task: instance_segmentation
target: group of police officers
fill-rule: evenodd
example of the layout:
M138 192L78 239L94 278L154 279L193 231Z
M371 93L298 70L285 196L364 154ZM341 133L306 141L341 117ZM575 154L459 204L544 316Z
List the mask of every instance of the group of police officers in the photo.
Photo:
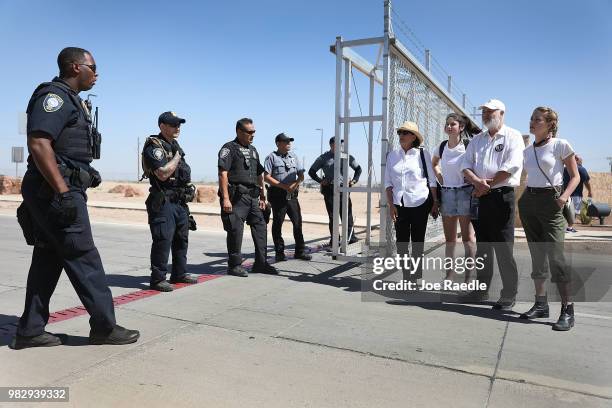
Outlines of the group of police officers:
M115 320L113 301L99 253L94 243L87 208L87 188L101 184L100 174L90 165L93 160L99 158L101 138L95 125L90 104L80 98L78 93L91 89L98 78L96 63L91 53L83 48L67 47L58 56L59 76L38 86L29 101L27 111L28 166L22 182L23 202L16 213L28 244L34 247L27 283L25 306L11 348L16 349L62 345L60 338L44 330L49 318L49 303L63 269L90 316L89 344L129 344L137 341L141 333L119 326ZM304 179L304 168L291 149L292 138L281 132L275 139L277 150L267 156L262 167L258 151L252 144L256 130L251 118L242 118L236 122L236 138L224 144L218 154L219 195L223 228L227 232L228 274L245 278L249 274L243 266L241 248L245 221L250 226L255 248L255 260L250 272L276 275L279 271L267 262L267 221L272 211L272 231L276 262L286 261L285 246L281 231L286 214L292 222L295 242L294 259L311 260L304 242L301 211L298 199L299 187ZM194 284L199 280L186 272L189 230L196 230L196 224L186 205L194 199L195 188L191 182L191 170L178 141L181 125L187 121L169 110L158 117L159 134L148 136L142 151L143 178L148 178L150 185L146 206L152 239L150 288L162 292L173 291L173 283ZM321 185L332 232L334 142L330 139L330 150L320 156L309 170L309 175ZM349 164L355 173L350 185L357 182L362 170L351 155ZM350 243L356 242L349 197L349 219ZM173 255L170 279L166 281L170 251ZM322 168L323 179L315 175ZM269 185L266 198L264 181Z

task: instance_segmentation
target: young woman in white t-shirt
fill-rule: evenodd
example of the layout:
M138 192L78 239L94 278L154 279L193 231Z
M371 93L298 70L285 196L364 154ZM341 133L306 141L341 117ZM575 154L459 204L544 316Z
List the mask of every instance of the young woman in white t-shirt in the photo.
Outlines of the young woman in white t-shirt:
M446 244L445 249L445 257L454 258L457 241L457 222L459 224L466 257L474 257L476 253L474 232L470 218L470 203L473 186L465 181L461 169L465 148L464 140L469 140L474 133L481 131L474 127L466 116L452 113L447 116L444 131L448 135L448 139L438 146L434 147L432 154L432 163L435 174L441 187L441 213ZM454 270L447 269L445 280L452 280L456 274ZM472 271L465 271L465 283L470 280Z
M533 111L530 122L530 131L535 137L535 142L524 150L524 168L527 174L526 188L518 202L519 214L528 242L532 260L532 277L535 287L535 303L530 310L521 315L521 319L529 319L549 317L549 311L546 292L546 278L552 274L552 282L556 283L562 302L561 313L557 322L553 326L553 330L568 331L574 324L574 307L570 300L570 289L571 277L570 268L564 257L564 240L566 224L562 209L580 181L573 149L567 141L556 137L558 122L558 114L548 107L538 107ZM567 187L563 192L563 169L566 167L570 177Z

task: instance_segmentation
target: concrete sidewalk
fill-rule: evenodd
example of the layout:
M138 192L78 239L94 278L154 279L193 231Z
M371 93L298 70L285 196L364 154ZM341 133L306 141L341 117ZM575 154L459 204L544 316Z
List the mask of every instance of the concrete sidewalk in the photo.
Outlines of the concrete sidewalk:
M0 252L4 279L0 285L0 344L0 386L69 386L71 401L61 406L88 407L409 407L611 407L612 403L612 303L578 303L577 325L570 333L553 332L549 326L557 317L559 304L551 304L551 318L532 323L519 320L516 314L530 308L528 303L517 304L515 313L497 313L486 306L446 303L367 302L362 300L360 266L334 261L324 253L316 253L312 262L290 261L277 264L281 276L251 275L247 279L225 276L224 234L197 232L190 235L189 270L195 274L223 275L216 279L124 304L116 309L119 324L142 331L141 341L131 346L87 346L88 315L48 325L49 332L69 334L66 346L16 351L7 348L10 334L6 329L21 315L31 248L24 245L14 217L0 216ZM114 297L147 289L150 240L148 226L92 225ZM52 311L81 305L64 274L52 300ZM521 289L532 291L531 278L523 271L520 284ZM253 252L252 244L245 241L245 253ZM23 408L28 403L13 404Z

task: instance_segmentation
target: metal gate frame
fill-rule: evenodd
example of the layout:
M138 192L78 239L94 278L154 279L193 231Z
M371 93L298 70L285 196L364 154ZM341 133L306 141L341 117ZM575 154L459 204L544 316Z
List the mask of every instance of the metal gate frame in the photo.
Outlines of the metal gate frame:
M384 178L389 142L388 127L390 86L389 82L390 58L391 53L402 59L404 63L414 69L420 79L455 111L466 116L472 120L470 115L465 109L465 94L461 105L455 101L451 94L450 79L446 90L433 76L428 63L427 69L413 55L393 34L391 18L391 0L384 0L384 36L353 40L344 40L339 36L329 50L336 55L335 124L334 183L332 240L332 258L349 262L363 262L374 256L390 256L392 251L386 243L388 210L384 184ZM368 123L368 170L367 185L363 187L349 187L348 182L350 135L350 123ZM348 196L349 192L367 192L367 225L365 243L348 246L348 223L344 221L340 232L340 208L342 212L342 220L348 220ZM369 78L368 116L351 116L350 108L351 94L350 85L354 68ZM374 123L381 122L381 144L380 155L381 163L380 176L380 188L372 185ZM379 242L373 245L371 234L373 228L372 221L372 193L380 192ZM372 63L357 53L354 47L380 45L377 61ZM381 114L374 115L374 91L377 84L382 86ZM340 203L340 193L344 193L342 199ZM379 64L382 53L382 64Z

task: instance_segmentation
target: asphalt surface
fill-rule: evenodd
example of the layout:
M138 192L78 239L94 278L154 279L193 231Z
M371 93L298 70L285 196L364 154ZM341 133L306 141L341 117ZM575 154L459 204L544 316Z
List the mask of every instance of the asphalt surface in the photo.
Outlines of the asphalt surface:
M0 215L0 255L3 261L0 288L0 386L69 386L69 403L0 403L0 406L151 407L492 407L612 407L612 302L582 302L576 304L576 328L563 334L550 329L558 314L559 303L551 303L551 318L532 323L519 320L517 314L530 308L530 303L518 303L512 312L494 312L486 305L393 300L369 301L361 293L363 267L333 260L323 252L316 252L312 262L291 260L276 265L282 273L278 276L252 274L247 278L225 276L225 233L197 232L190 235L189 272L222 276L175 291L136 300L116 307L118 324L141 330L140 342L127 346L87 346L88 320L87 314L47 325L48 332L67 334L65 346L15 351L8 347L15 322L22 311L31 248L26 246L14 218ZM148 289L150 237L147 226L94 224L94 235L114 297ZM64 274L51 301L52 312L81 305ZM528 271L521 271L521 290L527 298L532 289ZM595 260L595 268L606 268L608 255ZM518 249L519 263L528 263L528 253ZM245 237L245 254L254 250Z

